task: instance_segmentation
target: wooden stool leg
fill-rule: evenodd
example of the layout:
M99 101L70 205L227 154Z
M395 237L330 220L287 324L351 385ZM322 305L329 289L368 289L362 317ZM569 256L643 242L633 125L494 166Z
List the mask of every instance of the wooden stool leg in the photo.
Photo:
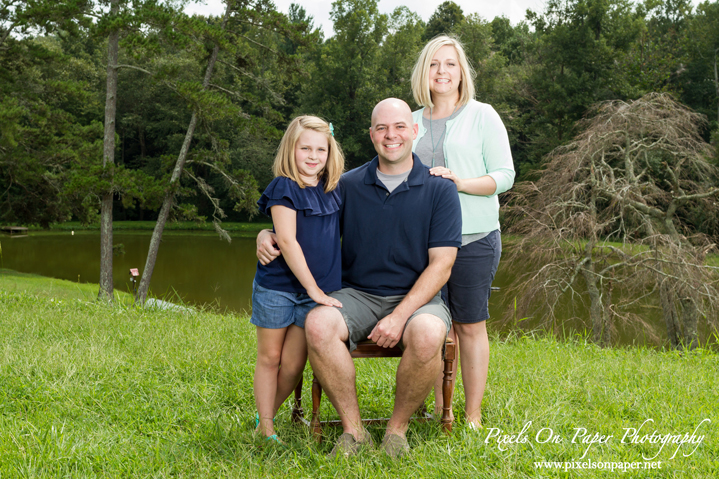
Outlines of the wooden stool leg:
M455 354L455 344L450 343L445 345L443 384L443 409L441 423L444 430L447 433L451 432L452 428L452 420L451 415L453 390L451 378L453 371L453 366Z
M294 394L294 404L291 417L293 422L300 423L302 418L304 417L304 412L301 406L302 389L303 383L303 379L301 376L299 382L295 389Z
M313 407L312 412L312 418L310 424L310 428L313 435L318 442L321 442L322 437L321 426L319 416L319 412L322 394L322 389L321 385L313 373L312 396Z

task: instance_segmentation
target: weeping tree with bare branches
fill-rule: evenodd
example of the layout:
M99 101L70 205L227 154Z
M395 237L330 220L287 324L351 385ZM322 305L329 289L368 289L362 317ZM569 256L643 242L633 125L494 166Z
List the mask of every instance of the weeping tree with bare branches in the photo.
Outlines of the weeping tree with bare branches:
M588 302L594 340L601 345L609 345L617 320L636 326L645 325L643 317L647 307L659 303L672 347L697 345L699 317L714 319L719 299L718 268L705 264L706 255L715 249L711 237L694 233L691 220L694 211L701 210L709 218L719 218L717 170L708 160L715 152L700 138L699 131L706 120L664 94L651 93L633 102L614 101L597 104L583 122L582 131L572 142L552 151L536 181L515 185L507 214L508 232L521 235L521 242L508 254L510 260L521 261L526 274L514 286L518 293L518 309L525 314L545 314L556 325L556 311L567 297ZM611 291L618 286L625 292L622 299ZM715 225L708 225L708 231L716 231Z

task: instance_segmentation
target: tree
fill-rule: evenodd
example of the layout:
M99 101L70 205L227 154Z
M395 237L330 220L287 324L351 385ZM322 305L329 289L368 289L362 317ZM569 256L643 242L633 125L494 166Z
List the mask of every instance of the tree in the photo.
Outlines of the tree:
M228 0L222 19L185 18L177 25L176 34L188 39L200 38L200 42L188 42L184 49L191 49L197 57L206 61L201 81L187 79L174 85L175 90L190 106L191 113L181 146L165 189L163 202L151 240L146 262L135 299L140 305L145 303L164 228L173 209L196 217L196 207L178 204L177 200L183 193L183 177L191 180L212 205L214 226L221 237L229 241L231 237L219 226L225 214L214 188L199 172L213 174L221 179L235 208L254 214L259 194L256 183L249 173L237 170L228 172L230 161L229 142L219 137L215 130L216 124L235 119L235 127L243 126L249 129L267 129L267 118L282 121L282 116L271 106L284 103L280 93L273 88L273 84L281 85L286 76L297 74L300 68L296 57L282 52L278 45L283 44L278 37L285 37L300 46L306 44L308 23L293 24L283 15L275 11L271 3L262 0L250 2ZM191 148L193 140L197 146Z
M494 49L503 55L510 64L520 64L524 59L528 42L529 42L531 37L528 25L524 22L520 22L513 28L509 19L503 16L493 18L490 24L492 31L492 36L494 40Z
M97 104L93 97L91 84L81 73L86 70L91 71L95 67L84 59L73 59L63 51L62 37L34 37L38 32L47 34L62 31L65 37L79 30L82 25L77 16L78 9L84 8L85 2L67 2L60 4L42 1L22 2L6 0L0 2L0 85L0 199L2 206L0 221L40 225L45 227L55 222L68 220L76 208L64 193L64 184L68 174L91 157L98 158L100 153L98 142L100 123L83 117L83 112L95 112Z
M500 107L506 97L510 95L506 83L513 81L507 78L505 67L507 60L504 55L494 50L495 44L491 25L476 14L471 14L455 27L452 33L456 34L463 43L468 60L477 73L475 84L476 95L479 100L491 104L496 108Z
M20 40L8 38L0 52L0 117L0 221L9 223L38 224L44 227L56 222L69 220L76 207L64 193L64 185L68 174L82 164L86 158L99 158L101 151L102 126L100 122L82 122L78 117L81 113L70 105L83 104L87 110L95 110L98 105L87 81L77 78L75 69L87 66L79 61L71 63L62 52L58 40L50 38L27 38Z
M428 21L424 36L425 41L432 39L436 36L452 32L456 26L462 22L465 18L461 7L450 0L448 0L439 5Z
M395 9L388 19L388 31L378 52L378 58L375 75L385 79L384 83L376 86L379 95L403 99L409 104L413 104L410 79L412 70L417 59L417 54L423 45L422 35L424 31L424 24L418 15L411 11L406 7L402 6Z
M545 12L541 15L528 11L527 18L534 26L538 36L532 51L536 68L532 71L529 81L535 102L534 118L529 126L535 149L535 163L539 162L540 157L574 136L574 124L582 118L588 108L597 101L626 98L625 75L616 59L622 57L638 34L641 21L631 15L632 5L628 0L572 0L568 1L550 0L547 4Z
M112 176L114 164L115 142L115 123L117 92L119 44L120 27L114 25L110 29L108 37L108 49L104 130L102 166L109 178L111 186L102 196L101 204L100 233L101 243L100 280L98 298L107 301L113 301L113 232L112 228L113 216L113 199ZM120 0L110 0L109 23L116 23L120 5Z
M535 307L553 316L560 298L568 294L578 297L588 296L594 341L603 345L610 344L613 319L641 321L641 317L631 311L643 298L660 303L672 347L697 345L697 322L700 315L710 318L716 309L719 291L715 268L705 265L704 257L715 247L707 238L694 234L686 220L692 207L701 207L716 216L719 212L716 201L719 191L713 184L719 173L706 159L714 152L700 137L699 131L704 119L664 94L650 94L633 102L612 101L600 104L592 111L593 117L582 123L583 130L572 142L553 151L537 182L515 185L509 232L524 235L516 251L528 252L534 267L516 287L523 292L518 306L522 314ZM618 284L634 294L623 304L613 304L611 289Z
M107 189L100 193L100 231L101 243L100 284L98 299L113 301L113 197L119 190L117 186L123 182L121 178L114 178L122 171L115 168L116 117L118 90L118 72L120 68L138 68L130 65L120 65L119 61L121 36L125 35L123 41L128 44L136 43L146 48L153 43L152 35L157 29L165 27L169 19L179 13L155 0L148 0L128 2L124 0L108 0L111 9L106 15L102 10L101 5L87 5L88 9L82 13L99 19L96 25L97 35L107 35L108 42L104 131L102 168L100 175Z
M8 76L3 76L0 86L4 91L5 105L19 108L9 108L4 127L8 145L0 168L7 168L2 178L7 179L5 219L48 225L55 222L69 220L71 214L86 222L93 221L100 203L99 199L109 191L123 195L123 201L131 201L144 181L137 175L119 168L101 166L102 145L97 134L102 129L98 79L108 64L99 57L100 47L92 42L106 36L106 18L94 24L88 20L100 6L89 2L69 1L57 5L35 0L13 10L12 29L24 38L18 39L8 34L0 48L0 55L7 55ZM32 38L32 33L43 31L52 35ZM114 133L105 135L106 142L114 142ZM116 181L111 178L117 174L121 175ZM113 121L104 123L111 128Z
M678 93L681 89L680 74L686 61L684 49L681 42L687 20L691 14L691 3L687 0L673 0L669 1L653 0L647 0L636 6L636 18L639 23L639 35L630 47L626 55L619 59L628 77L629 88L632 96L638 97L649 92L668 91Z
M521 22L513 27L506 17L496 17L489 24L493 41L490 45L491 55L479 63L476 84L478 100L489 103L498 111L508 131L515 167L520 178L535 165L536 157L534 153L537 143L536 139L538 135L536 126L541 117L539 102L530 80L537 70L545 67L535 53L536 32L531 32L527 23Z
M708 115L712 119L717 118L713 127L719 140L719 3L705 1L698 6L696 13L689 21L684 39L684 43L689 59L686 69L682 74L684 78L684 90L682 98L691 106ZM710 104L714 107L713 112Z
M49 34L59 30L71 33L77 32L80 27L88 25L79 13L88 7L90 0L67 0L60 2L41 0L0 0L0 48L5 48L5 42L16 32L21 38L40 33Z
M330 16L334 23L335 36L327 40L322 47L312 54L310 80L304 90L302 111L320 115L333 124L336 136L346 156L346 168L352 168L367 162L374 150L368 134L369 120L373 107L382 96L385 88L384 78L378 72L380 45L387 33L387 15L379 13L376 0L337 0L333 4Z

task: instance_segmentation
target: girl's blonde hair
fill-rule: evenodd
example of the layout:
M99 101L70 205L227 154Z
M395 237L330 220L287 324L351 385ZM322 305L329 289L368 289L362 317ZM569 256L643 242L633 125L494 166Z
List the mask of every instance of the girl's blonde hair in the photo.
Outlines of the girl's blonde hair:
M414 98L418 105L425 107L433 107L429 82L429 75L430 65L434 56L441 47L449 45L454 47L457 53L462 78L460 83L459 90L460 96L459 101L459 105L465 105L475 96L475 92L473 80L475 73L468 61L463 46L459 40L451 36L444 35L436 37L428 42L422 50L414 67L411 78L411 87Z
M330 131L329 125L323 120L315 116L303 115L295 118L291 121L280 143L273 165L273 172L276 177L281 176L286 177L294 181L303 189L306 185L301 178L295 162L295 146L302 132L306 130L312 130L324 134L328 142L328 158L324 168L319 175L325 182L324 191L329 192L336 188L344 169L344 156L339 145Z

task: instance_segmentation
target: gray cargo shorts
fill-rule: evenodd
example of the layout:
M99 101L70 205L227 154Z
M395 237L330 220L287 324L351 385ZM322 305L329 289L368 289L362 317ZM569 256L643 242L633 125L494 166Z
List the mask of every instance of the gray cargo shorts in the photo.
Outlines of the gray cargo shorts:
M350 352L355 350L358 342L364 341L379 321L393 311L405 297L404 295L386 296L378 296L350 288L343 288L328 295L342 302L343 308L336 308L341 313L349 331L348 347ZM439 292L435 297L415 311L410 317L405 325L405 329L410 322L417 316L423 314L428 314L438 317L445 324L447 333L451 326L451 315ZM401 338L398 344L403 350L403 344Z

